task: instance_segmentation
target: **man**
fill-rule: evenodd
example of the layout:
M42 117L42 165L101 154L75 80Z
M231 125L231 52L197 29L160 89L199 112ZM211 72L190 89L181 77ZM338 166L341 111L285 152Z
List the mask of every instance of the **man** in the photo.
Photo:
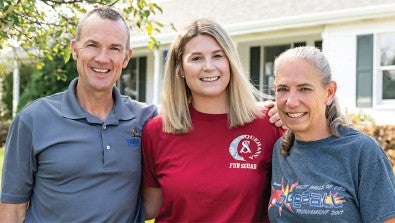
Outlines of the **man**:
M120 76L122 69L126 67L132 54L129 43L130 35L129 29L123 17L116 11L110 8L95 8L84 16L78 24L76 39L71 41L72 55L77 65L78 77L71 82L68 89L64 92L37 100L27 106L15 117L7 139L3 173L0 212L0 222L124 222L143 221L139 191L141 174L141 159L140 142L141 130L146 121L157 114L156 107L143 104L121 95L114 85Z

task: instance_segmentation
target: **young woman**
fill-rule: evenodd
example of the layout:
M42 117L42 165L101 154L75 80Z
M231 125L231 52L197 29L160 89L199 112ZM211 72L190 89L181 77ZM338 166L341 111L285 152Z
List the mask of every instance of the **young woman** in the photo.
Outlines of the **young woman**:
M161 115L149 121L142 132L144 165L143 178L143 195L147 216L155 218L157 222L262 222L267 221L267 207L270 191L271 158L273 144L282 135L283 130L270 123L267 111L258 109L256 98L262 95L253 87L243 72L237 52L230 38L221 26L210 20L201 19L193 22L182 31L170 48L165 68Z
M272 191L269 207L270 222L395 222L395 179L389 160L383 151L373 139L357 131L347 124L340 112L336 96L337 83L332 80L330 66L324 54L314 47L300 47L288 50L279 56L275 61L275 86L276 102L279 115L284 124L288 127L287 133L276 143L273 154Z

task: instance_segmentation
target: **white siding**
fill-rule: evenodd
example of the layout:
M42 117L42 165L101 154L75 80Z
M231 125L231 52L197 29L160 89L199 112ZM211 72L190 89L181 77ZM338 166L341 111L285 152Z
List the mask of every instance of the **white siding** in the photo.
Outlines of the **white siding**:
M363 112L371 116L377 124L395 124L395 104L384 107L377 103L377 98L373 97L373 108L364 109L356 108L356 36L366 34L375 34L384 32L395 31L395 19L388 19L384 20L376 20L353 23L337 25L328 25L323 33L323 50L330 62L334 78L338 84L338 93L337 93L342 109L351 113ZM378 61L374 61L374 74L377 74L378 70ZM378 86L375 79L373 81L373 86ZM376 51L376 47L374 57L377 58ZM376 92L376 87L372 90Z

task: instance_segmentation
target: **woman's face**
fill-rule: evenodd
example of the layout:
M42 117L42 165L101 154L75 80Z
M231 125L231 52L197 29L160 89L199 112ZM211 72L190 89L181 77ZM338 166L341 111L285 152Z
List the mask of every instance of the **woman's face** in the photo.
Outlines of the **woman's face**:
M182 73L185 77L186 82L192 94L193 100L209 98L212 99L216 97L226 99L226 91L230 78L230 68L229 61L222 49L214 38L208 35L198 35L190 40L185 46L182 61Z
M286 59L278 65L276 75L275 89L276 101L279 115L283 123L294 132L297 139L307 141L317 140L329 136L329 129L325 113L326 109L327 103L332 102L336 89L336 83L332 82L327 86L322 85L319 71L308 61L301 59Z

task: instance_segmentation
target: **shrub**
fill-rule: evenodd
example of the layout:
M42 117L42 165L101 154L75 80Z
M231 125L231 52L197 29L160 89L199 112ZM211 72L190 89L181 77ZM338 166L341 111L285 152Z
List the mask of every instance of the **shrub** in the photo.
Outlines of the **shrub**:
M11 124L11 120L2 120L0 123L0 148L4 146L5 142L8 132L8 130Z
M373 119L368 115L360 111L356 113L347 113L349 120L355 125L357 129L366 134L374 138L379 144L389 158L393 167L394 173L395 173L395 125L376 125Z

